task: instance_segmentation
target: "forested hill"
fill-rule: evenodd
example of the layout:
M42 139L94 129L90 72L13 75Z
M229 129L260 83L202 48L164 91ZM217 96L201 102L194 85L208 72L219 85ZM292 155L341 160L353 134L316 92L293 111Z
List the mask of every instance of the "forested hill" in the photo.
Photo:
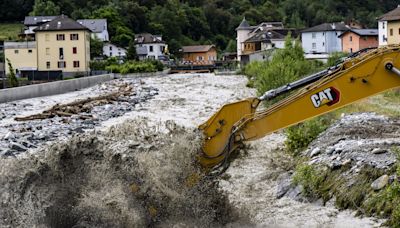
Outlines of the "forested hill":
M397 1L391 0L271 0L185 0L181 1L175 0L0 0L0 22L7 22L22 21L26 15L55 15L63 13L75 19L80 18L107 18L109 22L109 31L113 41L126 46L134 33L145 32L160 34L169 42L171 48L175 49L184 44L199 43L216 43L220 49L233 49L235 29L244 16L252 25L264 21L283 21L286 27L304 28L326 22L343 21L355 19L368 27L376 27L376 17L398 6Z

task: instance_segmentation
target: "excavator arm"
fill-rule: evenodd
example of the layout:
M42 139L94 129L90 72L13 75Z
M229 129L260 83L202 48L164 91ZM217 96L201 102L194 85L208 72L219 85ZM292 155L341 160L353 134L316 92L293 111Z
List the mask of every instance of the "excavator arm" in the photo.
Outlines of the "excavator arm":
M237 148L242 146L244 142L258 139L276 131L304 121L311 118L333 111L362 99L393 88L400 87L400 46L388 46L383 48L364 50L354 54L335 66L279 88L266 92L263 96L251 98L241 101L225 105L199 128L203 131L205 138L200 157L200 162L204 167L214 168L226 164L230 154ZM270 100L278 96L294 90L299 89L295 93L263 110L256 110L263 100Z

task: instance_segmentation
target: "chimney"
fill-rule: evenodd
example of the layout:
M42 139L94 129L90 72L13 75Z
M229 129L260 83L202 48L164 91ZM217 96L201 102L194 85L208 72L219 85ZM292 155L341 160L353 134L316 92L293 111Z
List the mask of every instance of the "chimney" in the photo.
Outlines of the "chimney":
M332 29L336 30L334 29L336 29L335 23L332 23L331 25Z

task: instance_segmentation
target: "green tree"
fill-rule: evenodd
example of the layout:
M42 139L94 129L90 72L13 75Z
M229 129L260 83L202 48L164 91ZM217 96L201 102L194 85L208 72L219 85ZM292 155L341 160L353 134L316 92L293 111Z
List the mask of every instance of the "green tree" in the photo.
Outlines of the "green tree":
M126 56L127 60L138 60L138 56L136 51L136 47L134 42L133 40L129 43L129 47L127 51L127 55Z
M47 0L35 0L35 4L34 4L32 12L29 14L32 16L42 16L55 15L59 15L60 13L60 7L55 4L54 2Z
M18 87L18 81L16 77L15 71L9 59L7 57L7 62L9 69L8 78L9 86L12 87Z
M103 56L103 42L97 38L91 38L90 41L90 51L91 59L96 58L94 57L99 57Z

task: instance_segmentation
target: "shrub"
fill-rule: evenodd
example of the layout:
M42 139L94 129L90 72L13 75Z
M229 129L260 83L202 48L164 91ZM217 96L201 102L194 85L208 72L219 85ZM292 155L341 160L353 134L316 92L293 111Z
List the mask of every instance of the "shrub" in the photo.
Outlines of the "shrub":
M318 117L312 119L288 128L287 128L285 132L287 136L285 143L287 151L296 156L304 149L315 139L316 139L319 134L327 129L334 119L333 114L326 114L326 115Z

